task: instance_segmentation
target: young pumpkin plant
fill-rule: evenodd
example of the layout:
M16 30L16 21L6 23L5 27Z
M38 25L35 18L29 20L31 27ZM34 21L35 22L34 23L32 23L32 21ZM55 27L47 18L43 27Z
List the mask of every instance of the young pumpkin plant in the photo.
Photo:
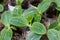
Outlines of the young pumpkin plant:
M1 17L2 23L6 26L4 28L0 33L0 39L3 40L11 40L13 34L12 29L10 26L11 25L13 25L17 27L24 27L28 26L30 28L31 32L31 34L30 32L26 39L27 40L41 40L39 39L43 36L42 35L46 34L48 36L49 40L59 40L60 39L59 35L60 35L59 29L60 31L59 27L60 29L60 15L58 18L58 22L54 24L53 22L48 28L48 30L47 32L45 26L41 23L40 22L42 13L46 11L49 7L52 2L56 3L57 4L57 7L55 8L60 11L59 9L57 9L59 7L60 7L58 2L60 2L57 0L53 1L55 0L50 1L52 0L43 0L38 6L38 7L29 8L23 12L21 5L21 2L22 4L23 0L17 0L16 3L17 4L14 10L12 11L14 12L6 11L4 12ZM3 6L0 6L0 9L2 11L1 9L3 9ZM33 21L33 22L32 23L32 21ZM58 24L57 25L57 23L58 23ZM56 24L56 25L55 26L55 24ZM56 1L57 1L57 2L56 2Z
M60 14L57 20L57 22L52 22L48 28L48 35L47 33L49 40L60 40Z
M58 22L54 22L50 24L50 26L48 27L48 30L47 33L45 33L47 36L49 40L59 40L60 39L60 23L59 22L60 22L60 14L58 18L58 20L57 20ZM60 1L59 0L53 0L51 1L51 0L44 0L38 5L38 7L37 7L39 11L41 11L41 13L40 14L46 11L48 9L50 5L53 2L56 3L57 6L56 7L57 10L60 11L59 9L58 6L60 7L59 4ZM41 34L39 34L39 32L38 31L40 30L34 30L34 32L33 31L32 28L29 29L33 32L32 34L34 33L37 34L33 36L31 35L31 33L28 35L26 40L40 40L40 38L42 37L42 35L45 35L43 34L41 35ZM37 25L37 28L39 24L39 23L35 24L35 23L31 24L34 25L34 26L31 27L35 27L34 29L36 28L37 29L36 26ZM38 36L38 39L36 35L40 35L40 36ZM38 33L35 32L35 31L37 31ZM42 31L42 28L40 27ZM41 24L40 24L41 27ZM37 20L37 18L36 19ZM57 3L56 2L57 2ZM58 8L58 9L57 8ZM36 15L37 16L37 15ZM41 16L41 15L40 16ZM35 25L34 24L35 24ZM38 24L38 25L37 25ZM38 28L39 29L39 28ZM42 32L41 33L42 33ZM40 37L40 38L39 38Z

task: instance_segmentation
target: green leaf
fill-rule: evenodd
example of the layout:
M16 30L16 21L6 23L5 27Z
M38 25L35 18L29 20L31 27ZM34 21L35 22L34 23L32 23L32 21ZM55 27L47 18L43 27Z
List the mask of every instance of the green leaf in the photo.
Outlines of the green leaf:
M23 16L27 18L30 14L36 14L37 13L35 8L30 8L28 9L23 12Z
M2 22L5 26L10 25L11 14L10 11L6 11L2 14L1 18Z
M60 11L60 7L56 7L56 9Z
M27 40L40 40L40 39L42 35L40 35L36 34L32 32L30 33L29 33L26 39Z
M27 26L28 24L27 20L23 17L13 17L10 22L12 25L19 26Z
M60 0L58 0L57 5L59 8L60 6Z
M28 16L29 17L25 19L29 20L27 21L31 23L33 19L34 15L32 14L31 14Z
M20 5L17 5L13 11L13 16L21 16L22 14L22 9Z
M48 36L49 40L60 40L59 36L60 36L58 31L54 30L55 29L52 29L48 30Z
M52 22L49 27L48 29L54 29L58 31L60 30L60 24L56 23L57 22Z
M41 18L41 15L37 15L37 13L34 17L34 22L40 22Z
M48 30L49 29L53 29L57 27L57 23L56 22L52 22L49 26Z
M53 0L53 2L55 2L57 6L56 5L56 9L60 11L60 0Z
M34 22L32 25L32 27L30 27L30 30L35 33L38 34L45 34L46 33L46 29L44 25L38 22Z
M0 3L0 12L2 12L4 8Z
M11 29L5 28L0 32L0 40L11 40L12 36L13 33Z
M60 11L60 0L58 0L57 4L56 2L57 6L56 9Z
M58 22L59 24L60 22L60 15L59 15L57 20Z
M56 30L60 31L60 24L59 22L55 28Z
M57 0L51 0L52 2L57 3L59 1Z
M55 2L59 8L60 6L60 0L56 0L56 2Z
M60 40L60 31L58 31L58 37L59 39L57 40Z
M30 22L31 22L35 14L37 13L35 8L30 8L28 9L23 12L23 16Z
M16 0L16 4L20 4L25 0Z
M38 6L37 8L41 11L41 13L45 12L49 7L51 3L51 0L43 0Z

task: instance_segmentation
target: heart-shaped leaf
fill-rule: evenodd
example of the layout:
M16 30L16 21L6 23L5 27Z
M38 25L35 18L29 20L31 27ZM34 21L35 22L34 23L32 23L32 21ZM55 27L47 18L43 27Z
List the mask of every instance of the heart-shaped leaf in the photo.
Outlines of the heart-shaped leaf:
M59 33L59 32L53 29L49 29L51 30L48 30L48 36L49 40L60 40Z
M26 39L27 40L40 40L41 36L41 35L36 34L32 32L30 33L29 33Z
M13 11L13 16L21 16L22 14L22 10L21 6L18 5L18 7L17 5Z
M4 28L0 33L0 40L11 40L12 36L13 33L11 29L7 28Z
M0 12L2 12L4 8L0 3Z
M10 11L6 11L2 14L1 18L2 22L5 26L10 25L10 20L12 15L11 15Z
M46 33L46 29L44 25L38 22L34 22L32 25L32 27L30 27L30 30L35 33L38 34L45 34Z
M38 6L38 8L41 12L42 13L46 11L49 7L51 3L51 0L43 0Z
M27 20L23 17L12 17L10 21L11 24L17 26L28 26L28 24Z

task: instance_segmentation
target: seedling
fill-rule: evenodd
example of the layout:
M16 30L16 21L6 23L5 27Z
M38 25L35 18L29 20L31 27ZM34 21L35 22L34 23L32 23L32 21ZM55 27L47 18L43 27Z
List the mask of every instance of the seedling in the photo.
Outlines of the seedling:
M57 6L56 7L57 10L60 11L59 7L60 9L60 4L59 6L60 2L59 4L60 0L44 0L37 6L39 7L36 7L30 8L26 10L23 12L22 13L21 2L22 4L23 0L17 0L17 4L13 12L7 11L4 12L1 17L2 23L6 26L4 28L0 33L0 40L11 40L13 33L11 28L10 25L13 25L17 27L24 27L28 26L30 28L31 32L27 37L26 40L41 40L39 39L43 36L42 35L46 34L48 36L49 40L60 40L60 31L59 33L60 29L60 15L59 15L58 20L55 24L55 22L51 24L48 28L48 30L46 30L45 26L41 23L40 22L42 13L46 11L49 7L52 2L56 3ZM1 7L1 6L0 5L0 7ZM1 9L0 8L0 10L1 10ZM33 22L32 23L32 21L33 21Z

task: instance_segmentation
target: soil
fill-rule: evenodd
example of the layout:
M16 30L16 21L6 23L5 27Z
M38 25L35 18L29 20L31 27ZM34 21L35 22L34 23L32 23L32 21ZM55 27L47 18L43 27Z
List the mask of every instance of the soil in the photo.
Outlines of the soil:
M54 3L51 3L50 7L47 9L48 10L43 13L41 23L43 23L46 27L47 28L50 24L52 22L57 20L58 14L60 12L55 9L56 4L55 6ZM27 28L24 27L22 28L17 28L17 30L13 30L12 28L13 32L13 35L12 40L26 40L26 35L27 37L29 30L30 32L29 28L25 27ZM34 5L32 6L36 6L43 0L24 0L24 1L21 6L23 6L21 7L25 10L29 8L29 4ZM3 12L0 12L0 32L4 27L4 26L1 21L1 14L5 11L8 10L8 3L12 4L11 5L11 6L15 6L16 5L15 1L16 2L15 0L10 0L10 2L8 2L8 1L3 4L4 6L4 11ZM47 36L45 35L44 34L41 38L41 40L48 40Z

